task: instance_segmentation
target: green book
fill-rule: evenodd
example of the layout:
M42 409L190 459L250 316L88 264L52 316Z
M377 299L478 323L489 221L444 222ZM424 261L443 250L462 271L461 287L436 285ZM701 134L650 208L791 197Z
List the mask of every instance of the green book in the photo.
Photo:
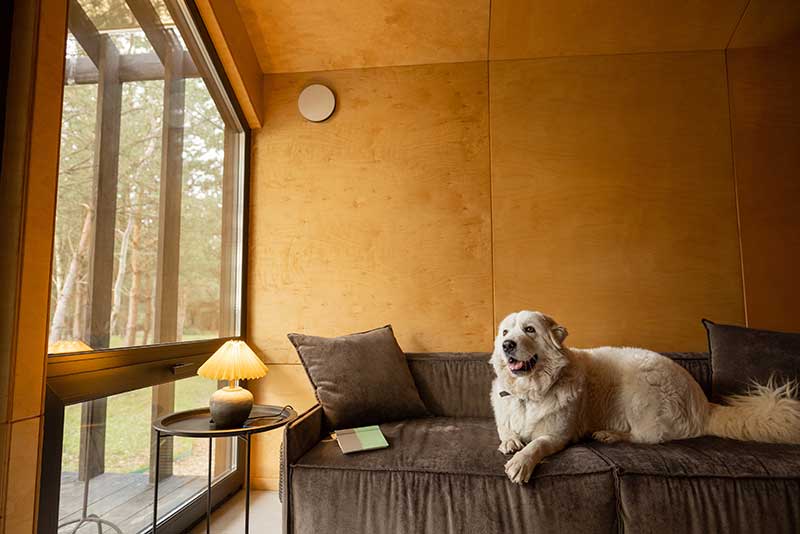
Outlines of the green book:
M371 426L339 430L335 431L337 441L341 449L344 454L375 449L386 448L389 446L378 425Z

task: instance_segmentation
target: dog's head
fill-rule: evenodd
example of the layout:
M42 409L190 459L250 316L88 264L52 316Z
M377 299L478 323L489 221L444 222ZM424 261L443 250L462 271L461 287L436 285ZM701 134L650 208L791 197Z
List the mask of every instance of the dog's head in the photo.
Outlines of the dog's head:
M509 315L500 322L495 340L494 349L491 360L497 376L510 384L521 382L520 386L525 389L532 388L541 391L548 388L558 377L560 371L568 362L562 351L564 340L569 332L548 316L536 311L519 311Z

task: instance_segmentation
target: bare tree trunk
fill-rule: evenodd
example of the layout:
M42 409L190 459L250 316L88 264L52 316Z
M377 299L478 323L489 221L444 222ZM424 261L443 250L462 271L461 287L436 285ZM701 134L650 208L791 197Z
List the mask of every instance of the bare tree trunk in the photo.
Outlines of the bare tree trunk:
M83 304L84 291L83 286L80 281L77 281L74 292L74 304L72 322L72 338L77 340L82 338L84 333L81 320Z
M132 213L133 224L131 232L130 247L131 285L129 295L127 324L125 336L125 342L126 346L134 346L136 343L136 337L138 329L138 306L140 298L140 284L141 270L139 262L139 251L141 227L140 214L140 209L136 202L136 195L132 194Z
M86 213L79 243L78 248L73 255L70 265L57 299L50 329L49 343L54 343L62 339L66 332L66 319L67 311L78 277L80 268L89 246L89 242L92 232L92 226L94 214L90 208L86 207Z
M82 337L88 334L88 327L87 323L89 310L88 307L88 272L81 279L78 283L78 289L80 290L82 297L82 306L80 312L79 335Z
M58 233L54 233L54 245L53 249L54 253L53 263L54 261L54 285L56 290L56 294L60 294L63 282L63 267L61 259L60 241Z
M153 326L152 322L153 318L154 285L152 282L152 276L146 275L144 285L149 289L144 300L145 304L145 312L143 324L143 344L148 344L150 343L149 339Z
M122 235L118 264L118 269L116 278L113 289L112 307L110 318L110 327L109 331L112 336L115 332L122 298L122 290L127 268L127 259L130 237L133 225L133 210L131 210L129 216L126 228Z
M175 341L183 341L183 334L186 317L186 300L184 291L180 290L178 296L177 318L176 325L176 334Z

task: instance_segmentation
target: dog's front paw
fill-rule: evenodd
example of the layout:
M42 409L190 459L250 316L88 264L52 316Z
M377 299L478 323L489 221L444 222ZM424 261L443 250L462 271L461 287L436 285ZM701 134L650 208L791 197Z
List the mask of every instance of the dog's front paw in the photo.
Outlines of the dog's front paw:
M506 462L505 467L505 472L511 481L518 484L527 483L531 476L536 465L536 463L531 456L523 452L517 452L511 459Z
M524 447L524 443L518 438L510 438L512 439L505 440L501 442L498 448L499 451L504 454L511 454L516 452L520 450Z

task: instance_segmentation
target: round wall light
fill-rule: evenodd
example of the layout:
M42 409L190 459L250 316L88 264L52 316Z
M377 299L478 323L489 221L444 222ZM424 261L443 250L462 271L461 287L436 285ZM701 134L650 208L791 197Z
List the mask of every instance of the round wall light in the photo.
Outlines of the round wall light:
M334 112L336 103L334 94L327 86L320 84L313 84L304 88L299 97L298 102L298 107L302 116L308 120L314 122L322 122L331 116Z

